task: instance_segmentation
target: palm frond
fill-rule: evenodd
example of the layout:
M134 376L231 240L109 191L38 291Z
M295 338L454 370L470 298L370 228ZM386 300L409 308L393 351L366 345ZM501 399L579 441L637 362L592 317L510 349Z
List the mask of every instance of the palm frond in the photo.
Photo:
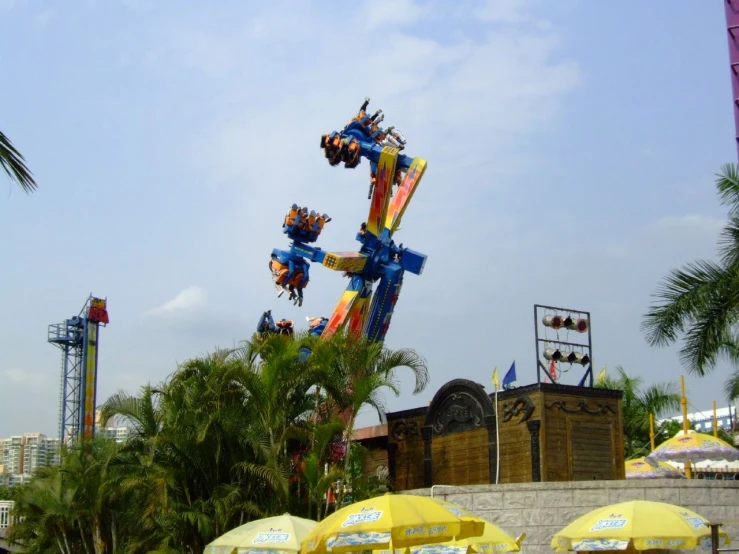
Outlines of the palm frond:
M711 368L726 339L726 327L735 319L738 298L733 290L739 279L737 273L708 261L697 261L679 270L673 270L665 279L655 296L662 301L652 305L643 320L642 327L648 343L653 346L664 346L675 341L690 326L682 354L684 362L690 370L702 375Z
M37 184L34 179L31 172L26 165L24 157L15 147L6 135L0 132L0 166L12 180L14 180L26 193L30 193L37 189Z
M727 399L731 402L739 398L739 370L735 370L729 377L726 381L724 385L724 393Z
M731 216L719 235L718 244L718 249L721 262L724 267L739 267L739 214L735 214Z
M729 206L731 215L736 214L739 210L739 168L736 164L730 163L722 166L720 173L716 174L716 185L721 202L725 205Z

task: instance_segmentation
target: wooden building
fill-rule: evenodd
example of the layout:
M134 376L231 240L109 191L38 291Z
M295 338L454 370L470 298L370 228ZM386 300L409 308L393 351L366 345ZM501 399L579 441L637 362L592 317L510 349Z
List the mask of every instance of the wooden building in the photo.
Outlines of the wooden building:
M429 406L387 414L387 435L384 440L375 433L368 447L375 451L365 469L368 474L376 472L386 459L389 476L394 490L406 490L427 487L437 484L462 485L495 483L497 474L499 483L518 483L548 481L603 480L624 479L623 428L620 391L540 383L499 392L496 405L495 396L487 393L482 385L463 379L454 379L440 388Z

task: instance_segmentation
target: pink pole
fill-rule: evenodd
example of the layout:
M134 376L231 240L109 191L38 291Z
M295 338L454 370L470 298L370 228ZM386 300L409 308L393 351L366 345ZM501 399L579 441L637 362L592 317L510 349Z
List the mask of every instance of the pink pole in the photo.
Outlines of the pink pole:
M729 52L733 101L733 108L735 123L735 135L737 147L737 153L739 158L739 0L724 0L727 26L727 33Z

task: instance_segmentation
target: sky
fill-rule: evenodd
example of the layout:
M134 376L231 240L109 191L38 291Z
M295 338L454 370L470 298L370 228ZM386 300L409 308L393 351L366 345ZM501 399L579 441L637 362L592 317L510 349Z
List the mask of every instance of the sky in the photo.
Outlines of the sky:
M184 360L249 338L264 309L305 327L305 316L330 315L346 283L342 276L314 265L302 309L275 295L267 265L272 248L288 246L280 225L292 202L331 215L318 245L327 250L356 250L355 233L367 214L368 164L352 170L328 165L319 146L320 135L343 127L367 97L408 140L407 155L427 158L429 166L395 240L429 256L422 276L407 275L386 341L390 348L412 347L427 359L432 380L425 392L413 397L410 374L401 373L402 395L387 395L387 411L426 405L443 383L460 376L490 386L494 366L503 374L515 359L519 386L536 382L533 306L537 303L591 311L594 369L622 367L648 384L686 377L691 412L725 404L721 387L731 369L724 364L704 379L689 375L678 361L678 346L651 348L639 328L659 281L667 272L697 258L713 258L726 210L718 204L713 177L723 164L737 160L723 3L675 0L665 3L519 0L288 2L109 0L0 0L1 128L23 153L40 187L32 196L0 177L0 258L3 262L0 313L0 437L27 432L57 435L61 352L47 342L47 327L78 314L90 293L107 298L111 323L100 332L98 402L121 389L135 395L143 384L161 382ZM572 368L562 380L575 385L582 374ZM371 425L377 417L367 413L359 422Z

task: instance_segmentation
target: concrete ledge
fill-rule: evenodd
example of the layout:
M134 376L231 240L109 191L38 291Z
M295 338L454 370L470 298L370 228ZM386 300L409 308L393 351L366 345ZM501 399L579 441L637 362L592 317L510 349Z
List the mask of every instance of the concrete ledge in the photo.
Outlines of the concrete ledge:
M648 480L594 481L554 482L493 485L457 486L444 486L440 484L434 487L434 496L453 502L494 523L513 536L524 532L528 535L522 546L523 554L553 554L550 544L553 535L578 517L598 507L625 501L641 499L665 502L682 506L695 511L711 521L732 522L723 528L735 544L739 536L739 481L671 480ZM431 495L431 489L415 489L403 493L427 496Z

